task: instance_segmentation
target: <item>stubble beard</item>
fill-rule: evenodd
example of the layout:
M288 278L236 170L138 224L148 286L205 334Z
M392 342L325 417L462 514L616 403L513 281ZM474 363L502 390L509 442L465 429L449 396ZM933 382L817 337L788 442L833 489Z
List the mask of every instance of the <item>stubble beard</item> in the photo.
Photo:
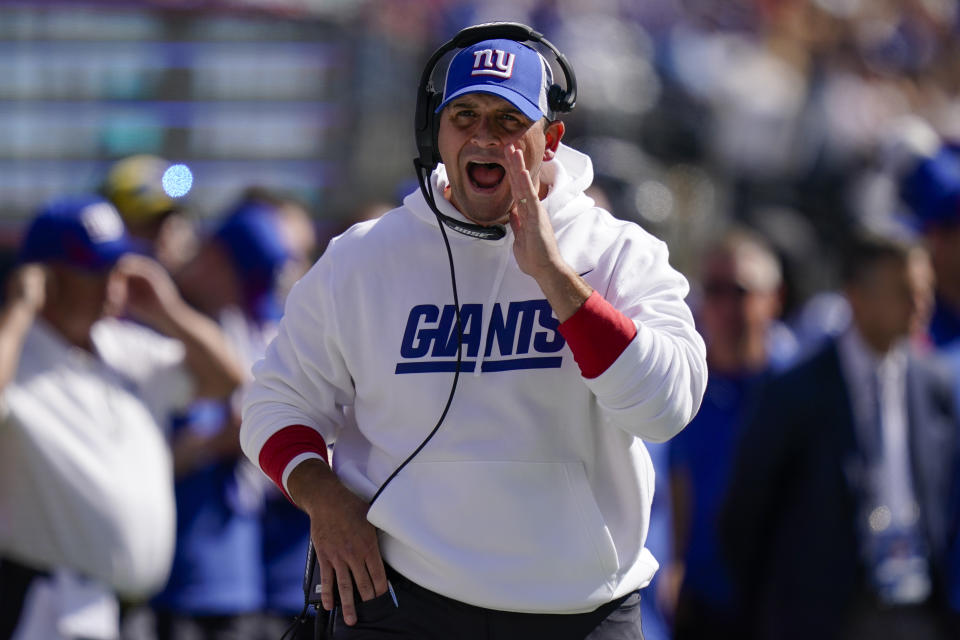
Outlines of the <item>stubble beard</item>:
M509 196L499 196L496 200L467 192L464 188L451 184L451 204L472 223L487 226L498 224L506 224L509 217L510 201Z

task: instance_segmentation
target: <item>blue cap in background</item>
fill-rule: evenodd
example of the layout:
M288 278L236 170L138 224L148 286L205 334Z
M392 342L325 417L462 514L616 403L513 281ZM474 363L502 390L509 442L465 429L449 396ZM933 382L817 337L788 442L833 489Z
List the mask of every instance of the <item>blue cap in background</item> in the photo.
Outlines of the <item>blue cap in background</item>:
M123 254L133 251L134 247L127 234L121 218L113 205L97 196L82 196L57 200L44 207L31 222L26 231L19 250L18 262L23 263L33 262L58 263L84 270L99 271L111 268Z
M950 225L960 223L960 144L944 144L934 155L920 159L903 178L900 185L900 195L912 214L918 226L925 229L941 225Z
M225 250L241 281L247 309L257 320L277 319L282 311L276 293L278 278L287 261L291 259L291 251L283 234L280 216L268 205L257 203L243 203L231 213L213 235Z
M484 93L499 96L512 104L531 120L537 121L549 113L547 93L552 83L552 70L543 57L535 50L514 40L504 39L482 41L463 49L453 58L447 71L443 101L437 109L438 113L457 97L470 93Z

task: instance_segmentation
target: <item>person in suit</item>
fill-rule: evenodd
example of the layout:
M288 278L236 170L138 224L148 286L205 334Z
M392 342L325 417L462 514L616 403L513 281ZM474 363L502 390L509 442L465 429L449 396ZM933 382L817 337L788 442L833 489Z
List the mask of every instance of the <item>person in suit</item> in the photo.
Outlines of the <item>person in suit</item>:
M773 378L759 396L738 445L733 474L721 515L721 540L747 613L745 634L757 638L932 639L955 637L946 620L945 586L947 550L957 520L952 512L957 486L957 415L948 373L919 353L910 337L923 329L932 299L932 273L927 255L918 247L890 239L863 238L849 250L843 290L851 309L851 326L798 365Z

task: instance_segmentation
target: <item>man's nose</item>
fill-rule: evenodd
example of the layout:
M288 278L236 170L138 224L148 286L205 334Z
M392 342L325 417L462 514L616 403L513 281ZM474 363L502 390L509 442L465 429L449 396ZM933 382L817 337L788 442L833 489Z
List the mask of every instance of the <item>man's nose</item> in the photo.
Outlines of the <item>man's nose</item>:
M489 118L481 118L477 123L472 133L471 143L481 147L490 147L499 145L501 141L494 128L493 124Z

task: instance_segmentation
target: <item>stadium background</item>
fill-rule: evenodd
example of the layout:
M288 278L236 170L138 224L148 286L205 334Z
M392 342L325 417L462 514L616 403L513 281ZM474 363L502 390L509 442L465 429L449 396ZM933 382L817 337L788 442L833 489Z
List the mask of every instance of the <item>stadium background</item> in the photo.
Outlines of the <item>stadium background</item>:
M634 219L669 242L675 265L687 271L699 246L729 220L738 220L761 230L776 246L788 267L788 313L813 292L833 285L835 258L855 224L883 225L900 210L895 194L897 140L922 125L948 137L960 135L960 78L956 0L483 0L159 0L151 2L34 2L0 3L0 237L5 248L14 245L23 221L50 197L96 189L113 161L131 153L153 153L191 168L195 184L182 203L200 222L216 217L242 189L254 184L281 189L306 201L323 236L397 198L412 187L412 115L418 74L430 52L463 25L490 20L519 20L535 26L564 51L576 69L580 85L579 105L568 123L568 141L593 155L598 182L616 215Z
M306 203L323 240L354 220L385 209L413 188L413 112L417 79L429 54L462 26L493 20L517 20L534 26L565 53L578 73L579 106L567 120L567 143L593 156L596 191L615 215L636 221L670 244L672 262L694 280L699 250L731 221L759 230L778 250L787 280L785 320L802 332L804 303L837 284L838 260L857 227L884 229L900 223L904 213L896 186L909 150L929 146L931 136L960 140L960 11L956 0L187 0L70 2L0 0L0 270L9 263L25 221L50 198L97 190L115 160L142 152L189 166L194 184L181 203L200 224L213 223L247 187L260 186L287 192Z

